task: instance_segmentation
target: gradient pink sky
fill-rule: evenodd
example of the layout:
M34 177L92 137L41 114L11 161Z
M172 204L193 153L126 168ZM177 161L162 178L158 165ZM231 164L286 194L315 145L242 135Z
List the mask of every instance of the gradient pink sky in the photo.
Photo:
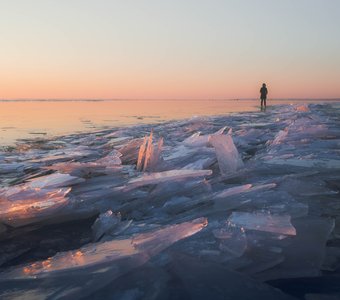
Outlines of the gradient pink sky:
M132 98L136 99L165 98L189 99L201 98L257 98L261 82L267 82L270 98L340 98L340 42L338 31L340 27L340 1L302 0L273 1L269 0L209 0L175 0L169 1L151 0L97 1L75 0L42 0L28 1L13 0L0 3L0 99L35 98Z

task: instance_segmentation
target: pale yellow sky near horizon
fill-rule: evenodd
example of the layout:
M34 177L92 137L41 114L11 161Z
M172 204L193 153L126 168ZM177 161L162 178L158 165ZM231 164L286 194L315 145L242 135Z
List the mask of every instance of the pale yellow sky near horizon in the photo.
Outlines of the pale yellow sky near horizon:
M270 98L340 98L340 40L337 35L340 24L340 0L300 0L275 1L267 0L210 0L163 1L155 0L96 1L84 0L37 0L33 1L14 0L0 2L0 99L36 98L99 99L194 99L257 98L261 82L267 82Z

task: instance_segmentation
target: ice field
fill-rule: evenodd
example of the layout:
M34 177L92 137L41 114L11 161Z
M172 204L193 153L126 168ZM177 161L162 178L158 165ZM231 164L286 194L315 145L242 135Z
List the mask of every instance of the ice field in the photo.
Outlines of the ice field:
M84 134L73 134L54 139L40 139L18 143L12 150L0 152L0 299L253 299L340 299L340 104L308 104L280 105L269 107L266 112L245 112L213 117L202 117L150 125L146 124Z

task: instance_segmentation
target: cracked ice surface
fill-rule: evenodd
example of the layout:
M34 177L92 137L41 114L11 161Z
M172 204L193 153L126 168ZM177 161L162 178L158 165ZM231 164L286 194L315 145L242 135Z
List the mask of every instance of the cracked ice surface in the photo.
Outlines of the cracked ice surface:
M302 297L313 292L312 286L321 286L325 280L338 284L320 291L321 295L338 288L339 266L340 183L340 106L336 104L308 105L269 106L266 112L250 112L221 116L174 121L150 125L141 125L67 136L37 144L20 144L10 152L0 151L0 299L19 299L22 295L36 299L72 299L82 297L86 299L165 299L186 299L204 292L205 298L256 299L292 299L285 290L287 281L297 284L301 279L308 282L299 287ZM262 281L266 281L283 290L278 291ZM232 289L225 285L226 281L239 288ZM211 283L217 284L218 289L210 290Z

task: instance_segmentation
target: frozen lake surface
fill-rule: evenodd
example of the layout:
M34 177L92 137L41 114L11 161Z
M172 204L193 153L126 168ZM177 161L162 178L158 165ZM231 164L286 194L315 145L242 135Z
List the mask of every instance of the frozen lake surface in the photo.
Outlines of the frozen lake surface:
M55 138L22 141L0 153L0 299L340 299L340 107L338 103L309 104L273 105L265 112L251 111L219 116L201 116L180 120L130 126L87 133L70 134Z

